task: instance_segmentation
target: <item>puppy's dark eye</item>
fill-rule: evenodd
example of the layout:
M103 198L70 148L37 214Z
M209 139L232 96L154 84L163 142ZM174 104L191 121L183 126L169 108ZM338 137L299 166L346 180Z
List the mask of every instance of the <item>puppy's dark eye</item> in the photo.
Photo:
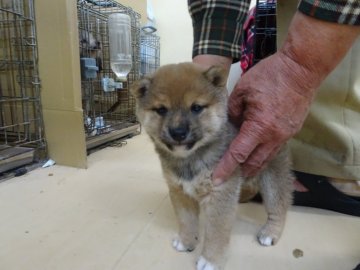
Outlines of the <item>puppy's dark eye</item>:
M169 111L168 110L166 107L162 106L161 107L153 109L153 110L161 116L167 115L165 114Z
M191 107L191 111L196 114L198 114L202 112L205 107L206 106L202 106L198 104L193 104Z

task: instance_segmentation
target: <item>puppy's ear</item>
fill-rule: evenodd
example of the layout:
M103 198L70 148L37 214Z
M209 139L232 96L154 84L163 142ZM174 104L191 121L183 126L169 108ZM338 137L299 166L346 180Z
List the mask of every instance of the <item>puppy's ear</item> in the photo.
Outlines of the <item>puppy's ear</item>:
M130 90L132 94L133 95L134 95L136 99L139 99L145 96L149 89L151 84L151 80L153 80L149 77L145 77L134 83Z
M213 66L211 67L203 73L206 79L210 81L214 86L218 87L222 87L226 85L227 80L227 76L225 71L222 67L218 66Z

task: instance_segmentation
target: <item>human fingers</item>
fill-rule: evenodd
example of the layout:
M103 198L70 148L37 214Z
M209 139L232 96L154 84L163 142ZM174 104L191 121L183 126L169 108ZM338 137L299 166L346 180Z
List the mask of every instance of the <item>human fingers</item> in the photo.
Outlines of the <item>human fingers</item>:
M212 177L213 184L217 186L221 184L227 180L232 174L239 165L239 164L233 155L231 151L231 149L228 149L217 165L213 172Z
M244 177L250 177L254 176L267 166L269 162L273 159L278 152L281 146L281 144L268 143L266 144L262 144L257 147L253 152L246 162L242 165L242 173Z
M244 163L259 143L259 136L256 135L255 132L251 132L253 127L248 122L244 122L238 134L232 142L222 158L219 162L214 171L212 177L214 185L219 185L228 179L239 165L239 164Z

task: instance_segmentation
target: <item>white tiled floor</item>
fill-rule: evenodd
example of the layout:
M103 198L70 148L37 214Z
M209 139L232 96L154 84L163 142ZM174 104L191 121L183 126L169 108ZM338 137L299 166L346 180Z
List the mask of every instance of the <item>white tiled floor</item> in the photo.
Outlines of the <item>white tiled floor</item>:
M89 156L89 169L84 170L58 166L33 171L24 176L0 183L0 270L6 270L170 270L194 269L196 252L187 254L175 253L170 244L170 240L176 230L176 225L158 160L150 141L145 135L140 135L128 141L126 146L119 148L106 148ZM294 270L352 270L360 261L360 219L331 212L293 206L289 214L285 231L277 246L268 248L261 247L256 241L255 235L265 218L265 213L261 205L251 203L239 205L237 220L233 232L227 269L258 270ZM303 257L295 258L292 251L297 248L305 252Z

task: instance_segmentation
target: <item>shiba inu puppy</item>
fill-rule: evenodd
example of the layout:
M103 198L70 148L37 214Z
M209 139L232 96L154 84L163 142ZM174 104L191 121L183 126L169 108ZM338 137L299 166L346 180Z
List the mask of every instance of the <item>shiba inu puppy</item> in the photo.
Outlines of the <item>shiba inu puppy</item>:
M180 63L161 67L152 75L141 80L131 89L137 101L137 115L144 128L154 143L157 152L160 158L164 175L168 184L170 196L179 224L179 232L173 241L173 247L179 251L193 251L199 240L199 215L201 219L203 247L196 266L198 270L208 270L223 269L225 261L226 250L228 246L233 222L236 216L236 211L242 182L252 180L241 177L241 168L237 169L230 179L218 186L213 185L211 178L212 171L224 153L238 130L228 121L227 112L227 103L226 76L223 70L217 66L206 69L191 63ZM258 233L258 239L261 244L267 246L275 244L281 235L284 225L287 210L291 202L292 186L293 177L290 171L290 163L284 148L271 163L253 180L259 183L268 216L267 222Z

